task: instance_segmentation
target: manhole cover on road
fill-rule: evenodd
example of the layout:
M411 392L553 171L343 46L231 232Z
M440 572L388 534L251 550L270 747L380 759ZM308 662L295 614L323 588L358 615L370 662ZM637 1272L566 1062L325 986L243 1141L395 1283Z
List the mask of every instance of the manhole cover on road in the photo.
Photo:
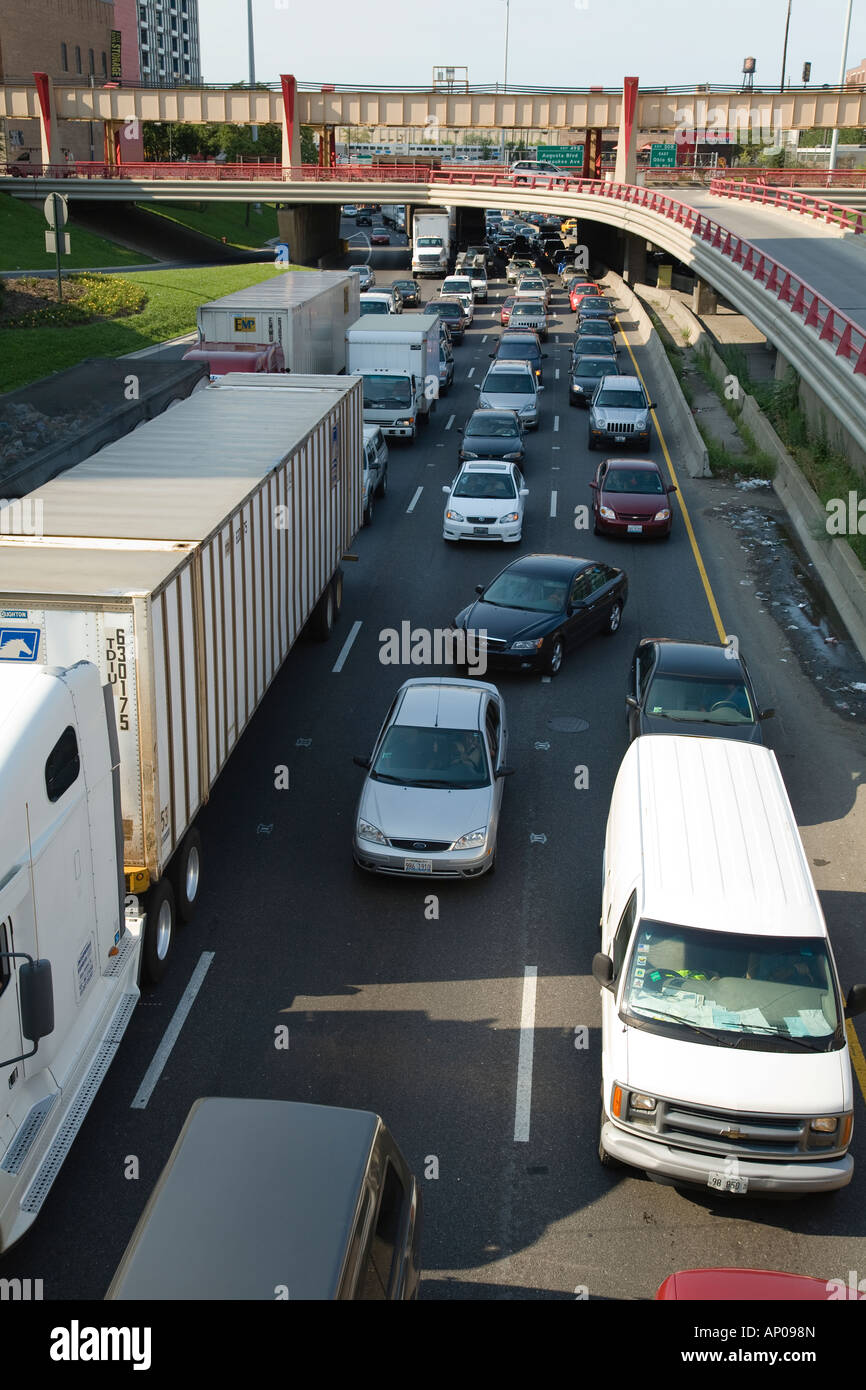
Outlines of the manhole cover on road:
M556 731L577 733L586 731L590 727L588 721L572 716L558 716L548 720L548 726Z

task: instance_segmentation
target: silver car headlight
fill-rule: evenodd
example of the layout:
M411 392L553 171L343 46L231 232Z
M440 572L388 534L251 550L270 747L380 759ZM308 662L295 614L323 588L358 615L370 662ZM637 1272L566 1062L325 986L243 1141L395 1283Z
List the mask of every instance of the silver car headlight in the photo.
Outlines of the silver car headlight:
M450 521L463 522L465 519L463 515L456 511L450 509L446 509L445 514L445 519Z
M520 414L531 414L535 412L536 408L535 403L530 403L520 408Z
M486 840L488 826L483 826L462 836L450 846L450 850L459 850L475 848L483 846Z
M359 819L357 826L357 834L359 839L367 840L382 845L388 845L389 842L379 828L363 819Z

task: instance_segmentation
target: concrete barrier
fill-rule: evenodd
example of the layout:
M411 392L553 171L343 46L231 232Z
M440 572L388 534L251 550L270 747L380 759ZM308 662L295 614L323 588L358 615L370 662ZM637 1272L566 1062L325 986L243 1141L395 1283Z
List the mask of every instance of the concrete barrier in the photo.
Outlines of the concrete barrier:
M674 463L684 465L690 477L710 477L711 473L706 446L680 388L679 382L649 317L640 300L630 287L616 273L608 272L604 278L610 288L612 296L622 305L635 324L634 333L638 345L645 349L668 414L667 433L674 448Z
M860 654L866 661L866 573L851 547L842 537L829 535L827 531L827 511L753 396L741 390L736 401L742 422L754 438L757 446L777 463L773 486L784 507L796 535ZM640 294L650 303L663 309L683 332L688 332L690 345L704 352L713 375L722 384L731 374L730 369L717 352L707 331L683 303L663 290L639 286Z

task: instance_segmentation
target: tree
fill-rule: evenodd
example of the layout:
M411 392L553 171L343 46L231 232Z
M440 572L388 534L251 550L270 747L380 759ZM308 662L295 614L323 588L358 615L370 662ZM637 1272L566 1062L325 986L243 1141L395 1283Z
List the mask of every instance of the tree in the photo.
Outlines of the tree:
M300 133L301 163L306 164L318 164L318 145L311 126L301 125Z

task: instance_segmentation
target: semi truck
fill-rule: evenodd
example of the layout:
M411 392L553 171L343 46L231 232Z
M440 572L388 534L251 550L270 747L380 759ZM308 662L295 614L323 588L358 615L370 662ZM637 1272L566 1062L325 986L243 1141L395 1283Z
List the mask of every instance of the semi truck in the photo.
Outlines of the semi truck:
M438 276L447 274L451 260L453 243L453 230L449 211L442 206L415 211L412 224L412 258L411 267L413 276Z
M363 315L346 333L347 371L363 377L363 416L365 424L378 425L387 437L415 439L420 424L427 423L438 396L439 382L439 348L440 332L438 315L406 312L400 315Z
M0 536L0 1092L0 1250L19 1240L35 1219L127 1026L143 981L155 985L167 967L178 919L191 920L201 897L207 866L196 816L304 626L326 638L342 603L342 562L361 523L363 453L362 388L358 378L230 375L65 472L41 488L45 536Z
M339 374L345 370L345 329L360 316L358 276L345 271L284 271L266 280L199 306L196 314L200 341L184 355L184 360L209 362L211 380L232 370L272 373L274 369L307 374ZM235 364L225 359L235 350L252 356ZM281 360L262 358L269 348L278 350Z

